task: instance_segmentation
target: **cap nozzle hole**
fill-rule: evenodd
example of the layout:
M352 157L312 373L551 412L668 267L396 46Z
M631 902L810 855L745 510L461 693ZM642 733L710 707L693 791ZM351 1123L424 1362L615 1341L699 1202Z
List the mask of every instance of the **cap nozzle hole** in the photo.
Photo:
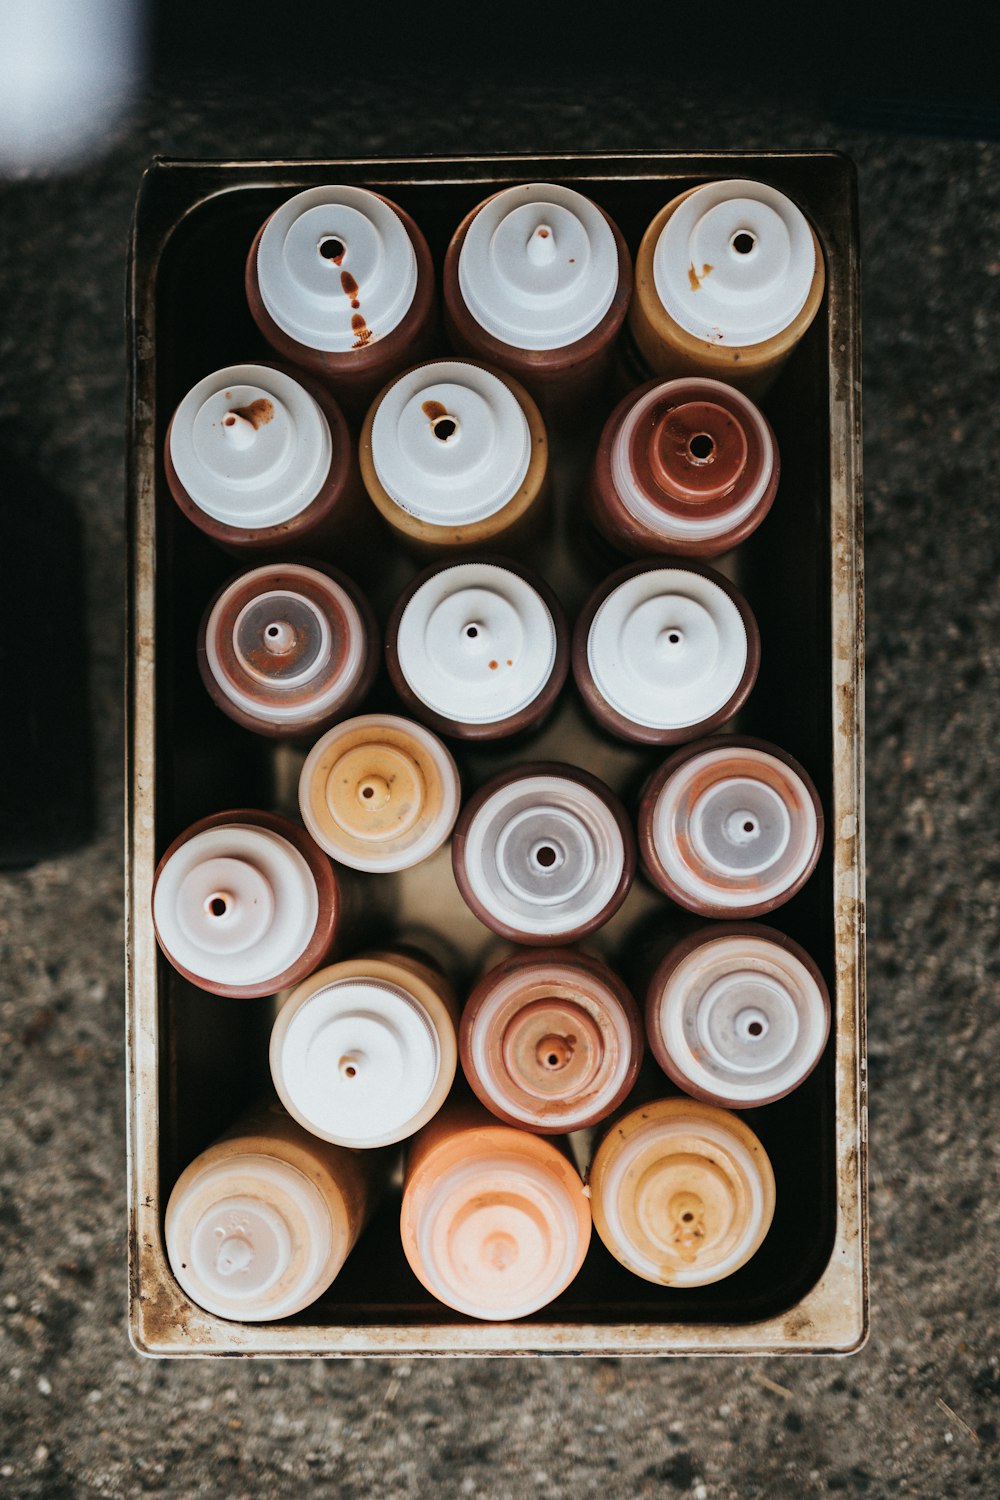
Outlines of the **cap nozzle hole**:
M748 255L753 251L757 243L757 237L750 231L741 230L734 235L731 241L732 248L739 255Z
M228 910L228 901L223 895L215 895L210 897L206 903L206 908L209 914L214 917L219 918L225 915Z
M711 461L714 455L715 442L709 433L696 433L691 436L688 443L688 451L692 460L702 464Z
M550 846L544 845L536 851L535 859L537 863L544 868L551 868L556 862L557 856L556 851Z
M337 264L342 262L346 248L342 240L334 236L322 239L319 243L318 250L321 257Z
M446 442L453 437L457 430L457 423L451 416L446 416L435 419L431 424L432 431L436 439L442 442Z

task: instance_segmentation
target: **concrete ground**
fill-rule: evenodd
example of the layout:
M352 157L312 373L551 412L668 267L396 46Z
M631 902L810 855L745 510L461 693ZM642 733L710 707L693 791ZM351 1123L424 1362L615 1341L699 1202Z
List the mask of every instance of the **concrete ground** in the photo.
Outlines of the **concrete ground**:
M817 112L763 111L611 86L506 89L465 97L432 81L386 95L360 80L348 120L333 120L321 95L241 101L207 90L146 97L108 158L73 177L0 189L0 418L9 444L72 501L83 524L98 800L96 837L85 849L0 878L2 1080L0 1492L19 1497L247 1495L589 1497L928 1496L1000 1493L1000 1411L997 1112L993 1065L1000 1044L998 878L1000 532L995 411L1000 285L1000 152L996 143L854 133ZM141 168L152 153L214 156L558 148L838 146L860 165L865 265L865 454L867 495L872 1337L856 1357L763 1362L584 1360L298 1363L149 1362L132 1353L126 1334L122 917L122 666L124 362L121 315L127 226Z

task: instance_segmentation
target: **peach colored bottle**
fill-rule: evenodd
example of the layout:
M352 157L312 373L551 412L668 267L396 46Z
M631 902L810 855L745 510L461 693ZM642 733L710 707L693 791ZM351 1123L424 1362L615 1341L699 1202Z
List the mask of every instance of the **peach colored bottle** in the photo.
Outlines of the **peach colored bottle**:
M268 996L297 983L328 958L342 932L346 916L344 887L330 861L301 827L280 815L244 808L212 815L196 822L175 839L162 856L153 879L152 913L157 942L172 966L197 987L222 995L240 998Z
M225 550L240 556L321 555L331 548L355 550L364 538L372 539L380 529L364 499L353 443L341 410L328 392L302 372L269 363L233 365L203 378L180 402L168 427L164 450L165 475L173 498L188 519Z
M318 970L295 989L279 1010L272 1032L269 1050L272 1079L282 1103L304 1128L338 1145L367 1149L392 1144L414 1133L436 1113L446 1099L456 1073L458 1008L452 988L441 972L410 952L371 952Z
M685 1097L649 1101L617 1117L597 1147L588 1175L595 1229L609 1251L628 1269L644 1279L664 1286L695 1287L715 1283L739 1269L759 1248L772 1222L776 1186L770 1162L758 1138L737 1115Z
M186 1294L202 1308L221 1317L246 1323L288 1318L313 1303L334 1282L386 1185L392 1154L384 1152L355 1153L321 1141L304 1131L278 1104L258 1104L184 1170L171 1192L166 1211L165 1244L172 1271Z
M346 575L323 564L269 564L238 575L219 590L206 609L199 631L196 659L204 685L218 707L234 721L256 733L275 738L303 738L315 736L359 706L371 688L379 666L379 632L366 596Z
M654 218L642 238L635 265L635 290L629 313L629 329L648 372L665 377L702 375L724 380L758 398L767 390L817 315L826 283L822 247L807 219L790 199L767 184L740 179L697 185L671 200Z
M245 288L252 317L266 340L282 358L311 372L334 392L353 416L359 417L391 375L431 353L436 323L433 264L426 240L409 214L385 197L360 187L331 185L308 189L283 202L267 219L254 238L246 263Z
M490 969L474 987L462 1012L459 1043L465 1077L483 1104L502 1121L541 1134L568 1132L596 1124L621 1104L636 1081L643 1053L643 1028L637 1005L624 983L601 959L572 948L553 948L514 953Z
M780 463L776 440L767 418L746 395L721 381L690 377L666 381L655 380L630 393L616 408L603 428L591 472L587 495L589 515L600 534L613 548L631 556L659 554L707 558L719 556L739 544L758 527L769 511L779 485Z
M486 199L466 216L451 239L443 265L444 322L451 345L460 353L480 359L521 381L546 412L568 413L595 394L608 378L615 344L632 292L632 262L621 232L602 208L570 187L531 182L510 187Z
M546 1306L570 1284L582 1265L590 1239L591 1216L582 1181L570 1160L553 1142L500 1123L477 1102L457 1095L413 1140L408 1153L401 1217L402 1246L413 1272L434 1297L459 1312L483 1320L519 1319Z
M733 920L767 914L796 894L810 877L821 853L824 828L823 810L815 786L803 768L783 750L767 741L721 734L676 750L648 780L641 794L637 828L641 860L650 881L679 905L701 916Z
M469 360L436 360L407 370L382 391L364 419L359 452L362 479L371 501L405 548L430 559L473 551L523 551L538 538L547 519L549 452L545 425L533 399L521 385L506 374Z

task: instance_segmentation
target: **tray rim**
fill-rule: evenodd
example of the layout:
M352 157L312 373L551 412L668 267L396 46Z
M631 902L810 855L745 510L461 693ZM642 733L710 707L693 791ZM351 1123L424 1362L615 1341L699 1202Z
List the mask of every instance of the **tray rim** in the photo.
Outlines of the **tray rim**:
M223 160L153 158L140 183L129 241L126 312L128 366L125 862L127 1142L129 1333L135 1351L150 1356L326 1357L579 1355L636 1356L847 1354L863 1348L869 1332L869 1296L865 1034L863 535L860 405L860 291L856 170L848 157L834 150L565 152ZM157 953L148 914L155 857L156 548L155 286L160 255L181 218L213 197L248 188L294 186L305 171L364 168L376 183L429 187L461 181L473 185L555 175L613 181L664 180L711 175L723 165L734 175L790 161L833 167L845 240L841 255L827 256L830 327L830 443L833 798L828 835L833 842L835 1055L833 1060L837 1215L831 1259L801 1301L773 1317L752 1323L456 1323L335 1325L229 1323L190 1304L172 1277L162 1244L159 1171ZM179 188L187 206L148 244L143 215L166 188ZM234 180L208 188L221 171Z

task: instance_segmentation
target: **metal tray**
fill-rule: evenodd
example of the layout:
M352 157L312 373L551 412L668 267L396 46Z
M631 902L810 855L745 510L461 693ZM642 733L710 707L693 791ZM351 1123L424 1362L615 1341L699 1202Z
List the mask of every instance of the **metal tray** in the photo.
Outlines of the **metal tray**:
M130 1332L135 1348L150 1355L643 1354L846 1352L859 1348L868 1332L864 1008L862 625L858 240L855 169L837 153L705 153L285 162L154 162L144 176L133 225L128 293L130 589L128 648L127 986ZM777 1216L763 1248L736 1276L697 1291L659 1288L631 1276L594 1240L583 1271L566 1293L537 1315L509 1324L475 1323L434 1302L410 1273L398 1241L398 1191L379 1211L327 1295L288 1322L251 1326L221 1321L190 1304L170 1274L163 1247L161 1216L174 1179L264 1085L272 1003L224 1000L195 991L159 957L148 913L156 854L196 816L239 805L293 807L298 756L237 728L212 706L195 670L194 637L203 602L236 566L183 519L167 492L160 457L166 424L179 398L203 373L266 353L245 305L241 271L253 233L266 214L292 192L330 180L372 186L410 210L428 237L438 266L453 228L492 189L523 180L566 182L595 198L615 217L634 253L645 225L666 200L698 181L739 175L769 181L800 204L817 230L827 262L827 292L820 313L764 404L780 442L783 480L771 516L721 567L745 590L760 622L764 655L758 685L733 728L773 739L803 762L817 783L827 814L827 839L817 874L772 920L814 954L835 1002L832 1038L820 1066L798 1091L750 1116L774 1163L778 1186ZM469 975L489 949L490 938L460 903L445 852L402 877L382 877L396 923L435 921L462 947ZM573 759L625 791L659 759L655 751L612 746L595 735L569 692L553 724L519 756ZM587 590L565 543L566 515L576 504L600 424L589 420L554 444L563 536L543 565L573 618ZM662 901L641 883L594 944L611 960ZM462 756L470 787L512 758L502 746ZM374 601L384 611L413 568L399 557L389 564Z

